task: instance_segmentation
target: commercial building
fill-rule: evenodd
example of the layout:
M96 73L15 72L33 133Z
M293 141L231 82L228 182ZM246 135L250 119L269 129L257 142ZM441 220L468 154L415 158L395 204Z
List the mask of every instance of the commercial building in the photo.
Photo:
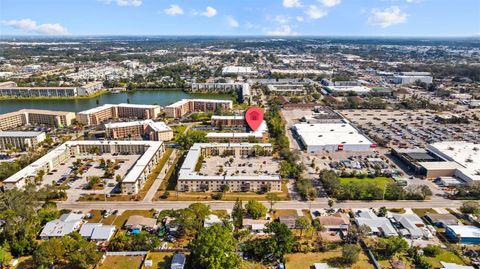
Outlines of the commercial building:
M77 113L77 121L83 124L88 125L94 125L99 124L106 120L113 119L123 118L146 119L153 119L157 117L160 112L161 107L157 105L148 105L132 104L123 103L119 104L107 104L84 111Z
M269 71L273 74L288 75L296 75L300 76L309 75L332 75L334 71L327 70L307 69L272 69Z
M46 139L46 134L43 132L35 132L13 131L0 131L0 150L5 150L14 147L24 151L30 148L36 148L39 143Z
M416 83L418 81L430 84L433 82L433 78L429 72L403 72L401 73L393 76L391 80L393 83L403 85Z
M95 92L103 88L103 82L95 82L89 83L83 86L55 87L19 87L13 82L9 82L4 84L0 84L0 96L9 97L65 97L86 96Z
M259 174L251 175L230 175L225 173L224 175L211 175L201 174L197 171L198 163L205 158L212 156L231 156L236 157L245 156L249 156L253 154L258 154L267 155L271 155L273 149L271 144L249 143L196 143L190 149L180 169L177 184L177 191L187 191L196 192L200 191L215 192L221 191L227 184L229 191L235 192L263 192L268 191L277 192L281 192L281 177L277 174L263 175Z
M173 130L163 122L155 122L152 120L141 120L143 121L120 122L113 123L109 123L105 124L106 134L109 139L130 138L138 138L140 137L146 140L159 141L168 141L173 139Z
M452 241L457 242L461 244L470 244L479 245L480 243L480 228L474 226L462 225L447 225L445 231L445 236Z
M327 151L331 152L338 151L369 151L376 147L376 144L347 122L341 123L318 123L310 124L306 123L294 124L293 129L294 135L297 136L300 141L308 152L313 153Z
M6 130L17 127L25 125L32 125L43 124L56 127L63 127L71 125L73 120L75 119L75 112L55 111L46 110L28 109L23 109L21 110L0 115L0 130Z
M233 102L230 100L201 99L200 99L183 99L179 101L165 107L165 112L167 117L174 118L179 118L184 116L187 114L195 112L213 112L219 109L228 110L233 109Z
M254 75L258 72L250 67L234 66L227 66L222 69L222 75L238 75L243 76L243 75L247 76L250 75Z
M155 141L69 141L59 146L25 168L3 181L5 189L19 188L23 188L27 183L32 182L40 171L47 173L53 170L61 163L73 156L76 157L84 155L89 155L93 148L101 154L106 153L127 155L134 154L140 154L140 157L130 169L121 183L122 194L136 194L143 186L148 176L160 159L164 151L164 143Z
M364 86L326 86L324 89L329 93L342 94L346 94L353 93L359 95L365 95L370 93L372 89Z
M451 141L447 142L434 143L427 146L427 150L432 154L441 160L440 161L434 162L421 162L418 164L422 167L427 178L448 177L453 176L462 180L467 183L480 180L480 144L476 144L471 142L459 141Z

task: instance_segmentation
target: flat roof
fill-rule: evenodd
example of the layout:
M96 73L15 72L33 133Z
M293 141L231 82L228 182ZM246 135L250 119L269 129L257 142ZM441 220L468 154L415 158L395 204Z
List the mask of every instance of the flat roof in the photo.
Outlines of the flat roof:
M0 137L36 137L42 134L44 132L36 131L0 131Z
M227 100L209 99L184 99L180 100L165 107L169 108L176 107L185 104L189 102L202 102L219 103L227 103L230 105L234 104L233 103L231 100Z
M78 114L90 114L98 112L106 109L110 109L114 107L120 108L121 107L137 108L142 109L153 109L157 108L160 109L161 107L157 105L134 104L123 103L119 103L121 104L105 104L101 106L92 108L84 111L78 112Z
M226 116L214 115L210 118L213 120L215 119L216 120L243 120L245 116L241 115Z
M142 125L140 126L146 125L150 126L152 129L158 132L166 131L170 131L172 130L169 126L164 123L166 122L156 122L152 120L147 120L136 121L122 122L109 123L105 124L106 129L111 128L120 128L124 127L137 126Z
M18 115L27 113L38 114L48 115L59 116L70 114L75 114L74 112L60 111L47 110L33 109L22 109L20 110L3 114L0 115L0 119Z
M374 144L369 139L358 131L358 130L348 123L317 123L311 124L305 123L295 124L294 127L297 132L302 138L302 139L307 146L318 145L327 145L350 144Z
M327 86L326 88L331 91L338 92L350 92L363 93L367 93L371 91L371 88L370 88L363 86Z
M480 238L480 228L474 226L468 225L448 225L447 228L449 228L456 234L466 238Z
M148 163L159 149L162 145L162 141L126 141L118 140L112 141L82 140L80 141L68 141L49 152L45 155L5 180L4 183L16 183L24 178L36 176L37 170L41 167L43 167L52 160L65 153L70 148L79 145L107 145L113 143L117 145L145 145L149 147L133 166L129 171L122 182L135 182L143 171Z
M190 149L180 169L178 180L253 180L251 179L260 180L280 180L280 175L268 175L228 176L208 176L200 175L195 171L195 167L199 158L201 153L201 149L207 147L228 147L232 148L237 147L252 147L256 146L267 147L273 146L269 143L195 143Z
M222 73L256 73L256 71L251 68L253 67L235 66L226 66L222 68Z

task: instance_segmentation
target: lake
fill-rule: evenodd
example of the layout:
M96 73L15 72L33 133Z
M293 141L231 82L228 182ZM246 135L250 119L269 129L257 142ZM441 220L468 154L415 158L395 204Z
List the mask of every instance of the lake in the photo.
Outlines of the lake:
M110 93L106 93L98 97L87 99L44 100L30 100L26 99L4 100L0 100L0 114L2 114L23 109L39 109L77 112L85 110L105 104L112 104L127 103L128 101L133 104L157 104L161 106L166 106L179 100L188 98L211 99L231 99L233 96L226 94L203 94L187 93L180 89L154 89L152 90L137 90L132 92Z

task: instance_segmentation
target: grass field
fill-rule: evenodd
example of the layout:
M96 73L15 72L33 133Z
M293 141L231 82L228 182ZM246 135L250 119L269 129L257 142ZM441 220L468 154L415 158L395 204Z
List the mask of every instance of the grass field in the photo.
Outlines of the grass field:
M107 256L103 263L99 266L98 265L98 269L133 269L140 268L141 265L143 260L143 256Z
M271 214L272 219L276 219L280 217L289 216L298 216L297 211L292 209L277 209L279 210L274 210Z
M338 261L342 255L341 250L337 250L333 251L312 253L302 253L286 254L286 268L303 268L307 269L312 267L314 263L325 262L334 267L339 267ZM361 252L359 256L359 261L352 265L347 268L356 269L362 269L373 268L373 265L370 264L366 255Z
M161 269L170 269L171 261L172 258L174 254L173 252L151 252L147 254L146 260L150 259L153 263L151 267L148 268ZM146 268L148 267L142 266L142 268Z
M429 257L425 256L430 264L431 264L433 268L441 268L442 266L440 262L440 261L462 265L465 265L462 259L454 253L452 252L443 250L440 254L435 257Z
M434 209L428 208L415 208L411 210L420 217L422 217L429 213L437 213Z
M270 268L262 264L254 262L244 260L240 266L240 269L265 269Z
M360 182L370 182L375 183L382 188L383 188L385 184L391 183L394 182L393 179L385 177L367 178L369 177L363 178L353 178L349 177L351 178L339 178L341 184L344 185Z

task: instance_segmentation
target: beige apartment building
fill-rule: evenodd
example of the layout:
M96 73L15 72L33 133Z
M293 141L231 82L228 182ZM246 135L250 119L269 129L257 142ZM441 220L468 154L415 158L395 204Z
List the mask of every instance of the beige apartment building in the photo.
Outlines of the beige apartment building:
M228 185L230 192L281 192L281 179L278 174L272 175L205 175L199 174L196 170L197 163L200 158L205 158L211 156L226 155L238 157L243 156L248 156L254 153L264 155L271 155L273 149L271 144L249 143L198 143L191 147L180 169L177 184L177 190L187 192L217 192L222 191L223 186Z
M55 111L46 110L28 109L23 109L21 110L0 115L0 130L6 130L25 125L32 125L43 124L56 127L63 127L71 125L73 120L75 119L75 112Z
M211 125L218 128L223 127L244 127L245 125L245 121L244 116L223 116L213 115L211 118Z
M103 82L92 82L87 84L83 86L55 87L18 87L16 83L11 81L9 82L5 82L0 84L0 96L11 97L67 97L82 96L86 96L95 92L103 88Z
M213 112L221 109L225 110L229 110L233 108L233 102L230 100L201 99L200 99L184 99L165 107L165 112L167 117L174 118L179 118L184 116L187 114L195 112Z
M107 137L110 139L129 138L142 138L147 140L158 141L168 141L173 139L173 130L163 122L155 122L151 120L144 120L142 121L123 122L113 123L109 123L105 125Z
M36 148L39 143L46 139L46 134L43 132L24 132L16 131L12 132L6 131L0 131L0 150L7 150L11 148L17 148L23 151L27 150L31 148Z
M97 125L108 119L126 118L139 119L153 119L157 117L160 113L160 106L156 105L149 105L129 104L124 103L116 105L108 104L77 113L77 121L83 124L88 125Z

